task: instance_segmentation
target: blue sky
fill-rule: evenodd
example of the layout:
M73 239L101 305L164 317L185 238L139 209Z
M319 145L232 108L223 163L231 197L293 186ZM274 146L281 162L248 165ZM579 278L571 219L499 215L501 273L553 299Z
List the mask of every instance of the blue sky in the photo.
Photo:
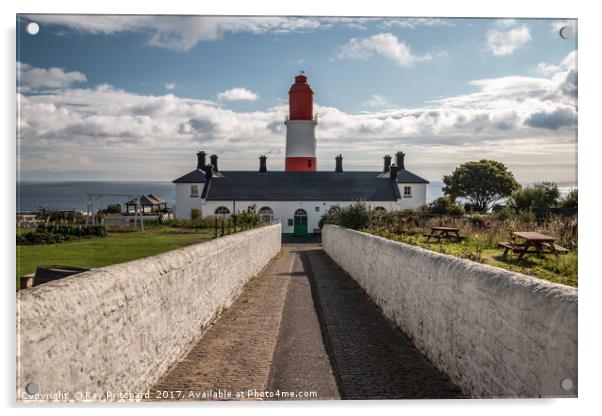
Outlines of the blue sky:
M482 156L504 161L521 181L576 182L576 35L565 41L557 33L561 25L576 29L574 21L557 20L433 19L380 19L117 16L40 15L17 18L20 114L20 173L22 179L170 180L194 166L194 152L199 149L219 154L222 169L255 169L259 153L268 153L268 167L282 170L284 139L282 119L286 113L287 92L295 73L304 69L316 94L315 101L321 122L317 129L319 169L332 169L334 154L343 153L348 169L379 169L383 154L403 150L408 154L409 169L435 181L460 163ZM40 24L40 33L32 37L25 32L25 25L33 20ZM148 170L149 162L160 168Z

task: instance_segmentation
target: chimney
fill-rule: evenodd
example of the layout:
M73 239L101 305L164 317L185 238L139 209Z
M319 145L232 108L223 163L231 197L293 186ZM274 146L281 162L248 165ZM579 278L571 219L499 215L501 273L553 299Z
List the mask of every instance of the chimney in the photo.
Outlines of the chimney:
M215 172L219 172L218 165L218 156L214 154L210 156L211 165L213 169Z
M404 153L400 151L396 153L396 164L400 170L405 170L405 166L404 161L405 153Z
M203 151L199 151L197 154L197 169L202 170L203 170L206 165L206 153Z
M336 165L335 169L335 173L343 173L343 163L342 165L343 158L341 154L339 154L339 155L335 157Z
M211 179L213 175L213 167L210 165L206 165L201 169L204 171L206 180L208 181L211 180Z
M390 179L396 181L398 172L401 170L400 167L399 167L394 164L390 166Z
M384 162L383 173L385 173L389 171L391 164L391 159L392 159L390 155L385 155L384 158Z
M259 158L260 164L259 168L259 172L264 173L268 172L267 171L267 158L265 155L261 155Z

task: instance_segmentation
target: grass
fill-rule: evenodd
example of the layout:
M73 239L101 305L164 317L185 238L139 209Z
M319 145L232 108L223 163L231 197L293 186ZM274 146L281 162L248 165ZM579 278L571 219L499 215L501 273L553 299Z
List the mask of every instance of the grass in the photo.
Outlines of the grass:
M35 272L37 265L66 265L89 268L95 268L137 259L176 249L185 246L209 240L213 237L213 229L176 229L164 226L147 226L145 231L121 232L109 232L109 236L102 238L96 237L45 245L17 245L16 272L18 289L20 276Z
M472 233L462 230L462 234L468 236L463 242L455 242L443 240L439 242L433 241L427 243L422 235L431 229L416 229L399 234L378 230L371 229L364 231L390 239L421 247L430 250L490 265L536 277L553 282L575 287L578 287L577 268L577 248L573 247L570 252L557 258L553 255L548 254L540 258L532 254L526 256L520 261L516 260L517 255L509 253L507 258L502 257L503 249L496 246L496 241L508 241L508 237L500 239L498 235L492 236L481 230L480 234Z

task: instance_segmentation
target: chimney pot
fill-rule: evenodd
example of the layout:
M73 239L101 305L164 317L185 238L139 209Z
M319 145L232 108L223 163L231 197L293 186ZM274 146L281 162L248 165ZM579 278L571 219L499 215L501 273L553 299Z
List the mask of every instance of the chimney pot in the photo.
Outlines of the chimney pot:
M266 173L267 171L267 158L265 155L261 155L259 158L260 162L259 172Z
M198 152L197 153L197 169L203 170L206 165L206 154L204 151L200 151Z
M215 154L214 154L210 156L211 165L213 169L215 172L219 172L218 165L218 156Z
M405 170L405 165L404 161L405 153L400 151L396 153L396 163L399 169L401 170Z
M339 154L339 155L335 157L336 165L335 169L335 173L343 173L343 163L342 165L343 158L341 154Z
M383 174L389 171L391 165L391 161L392 159L390 155L385 155L384 158Z

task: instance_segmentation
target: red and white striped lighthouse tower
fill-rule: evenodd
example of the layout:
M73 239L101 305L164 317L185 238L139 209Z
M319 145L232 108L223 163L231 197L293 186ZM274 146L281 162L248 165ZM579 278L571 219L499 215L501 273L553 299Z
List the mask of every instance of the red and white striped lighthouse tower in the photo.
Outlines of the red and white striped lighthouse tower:
M295 76L295 82L291 87L289 91L289 115L284 122L287 127L286 148L285 171L301 171L308 172L317 170L316 147L315 128L317 124L317 118L313 114L313 92L307 81L307 77L303 74Z

